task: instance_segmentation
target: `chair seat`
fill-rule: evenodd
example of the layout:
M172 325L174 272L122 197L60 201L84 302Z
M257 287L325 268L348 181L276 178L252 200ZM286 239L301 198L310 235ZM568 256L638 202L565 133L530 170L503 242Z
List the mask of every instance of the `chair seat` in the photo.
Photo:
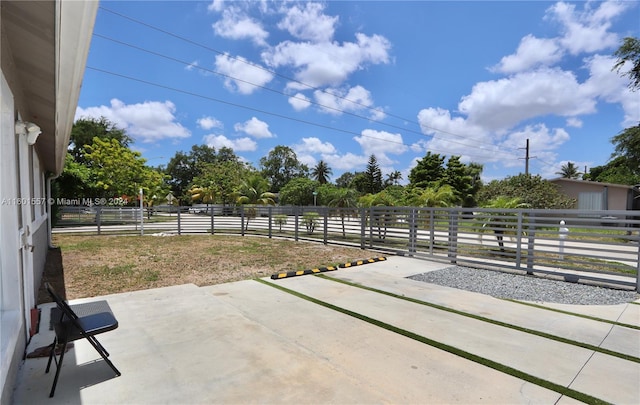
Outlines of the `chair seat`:
M82 331L74 325L72 321L68 319L64 319L62 322L54 324L55 331L59 341L72 341L80 339L84 337L84 335L95 335L113 330L118 327L118 322L111 312L103 312L80 317L76 320L81 327Z

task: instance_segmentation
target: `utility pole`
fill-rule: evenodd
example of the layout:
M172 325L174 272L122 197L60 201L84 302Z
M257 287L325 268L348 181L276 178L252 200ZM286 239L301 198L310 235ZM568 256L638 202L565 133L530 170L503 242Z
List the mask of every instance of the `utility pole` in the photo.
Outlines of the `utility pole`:
M517 148L520 149L524 149L526 150L525 154L525 158L518 158L521 159L525 159L525 175L528 175L529 173L529 160L532 158L536 158L536 156L530 157L530 153L529 155L530 149L529 144L529 140L527 137L526 142L526 147L524 148Z

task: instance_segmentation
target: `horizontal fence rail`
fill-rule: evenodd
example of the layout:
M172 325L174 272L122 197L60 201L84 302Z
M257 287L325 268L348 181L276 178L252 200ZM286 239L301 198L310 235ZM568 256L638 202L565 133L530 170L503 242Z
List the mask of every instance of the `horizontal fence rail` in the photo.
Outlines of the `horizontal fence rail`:
M569 281L578 276L583 280L599 280L603 274L614 275L618 283L640 291L638 272L640 261L640 211L607 211L453 208L395 207L350 208L278 206L232 206L211 205L188 207L165 207L158 209L123 207L62 207L54 232L88 232L102 234L112 233L232 234L287 238L333 244L340 244L475 267L497 267L532 273L555 273L565 269L564 278Z

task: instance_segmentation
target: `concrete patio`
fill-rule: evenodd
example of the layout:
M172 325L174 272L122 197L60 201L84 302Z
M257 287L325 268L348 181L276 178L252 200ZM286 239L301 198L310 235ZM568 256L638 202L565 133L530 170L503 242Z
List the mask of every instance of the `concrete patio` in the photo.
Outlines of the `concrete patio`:
M394 256L385 261L324 273L326 277L304 276L278 280L244 281L206 287L184 285L73 301L72 304L106 298L119 321L119 328L98 337L123 375L118 378L86 341L80 341L67 353L54 399L48 397L54 374L44 374L47 358L25 359L14 395L15 404L42 404L275 403L522 403L567 404L580 403L574 396L620 404L640 404L640 302L609 306L579 306L547 304L537 307L406 279L410 275L443 268L444 264ZM28 351L51 343L53 336L49 328L49 304L43 305L40 331L32 339Z

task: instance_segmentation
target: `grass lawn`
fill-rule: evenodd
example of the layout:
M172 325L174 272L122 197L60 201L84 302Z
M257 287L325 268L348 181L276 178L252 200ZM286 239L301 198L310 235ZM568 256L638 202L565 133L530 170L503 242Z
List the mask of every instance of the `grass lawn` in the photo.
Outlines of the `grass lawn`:
M213 235L153 236L96 236L55 234L52 242L61 249L67 298L72 299L190 283L201 286L269 276L274 273L284 272L338 264L377 256L373 252L354 248L325 245L318 243L251 237Z

